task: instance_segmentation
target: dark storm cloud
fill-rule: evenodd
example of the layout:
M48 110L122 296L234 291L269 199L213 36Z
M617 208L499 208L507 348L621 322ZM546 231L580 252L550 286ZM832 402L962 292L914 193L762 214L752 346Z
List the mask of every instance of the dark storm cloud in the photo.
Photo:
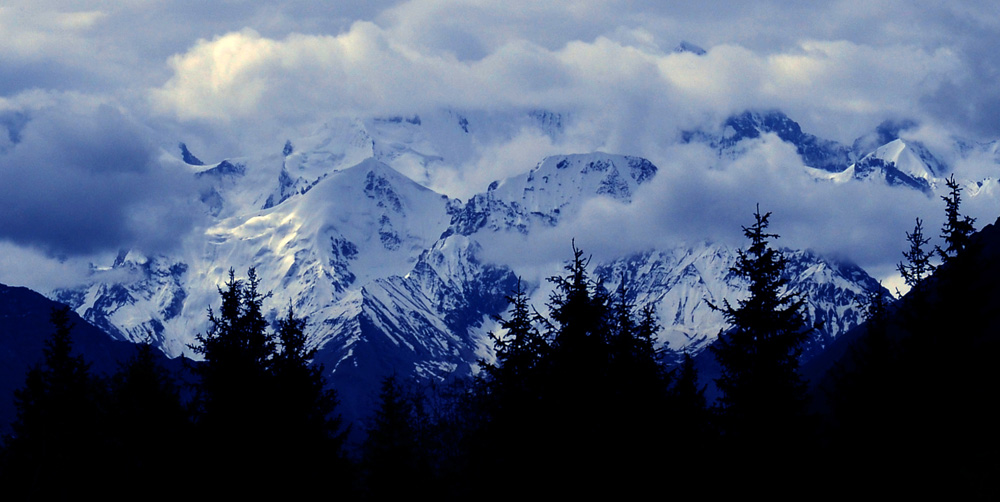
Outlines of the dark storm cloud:
M71 106L34 110L0 159L0 238L13 243L39 248L56 255L71 255L104 251L135 245L162 246L183 233L193 220L183 202L184 173L171 172L157 163L158 150L143 127L110 106L100 105L93 109L75 110Z

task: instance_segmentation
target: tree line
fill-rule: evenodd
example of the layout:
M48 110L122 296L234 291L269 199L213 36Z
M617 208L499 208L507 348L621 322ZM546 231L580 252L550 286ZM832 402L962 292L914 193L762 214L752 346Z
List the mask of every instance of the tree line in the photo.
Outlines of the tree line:
M300 319L291 305L274 329L264 319L262 286L252 267L242 280L232 271L220 291L221 306L208 312L210 327L192 348L204 358L185 378L164 370L149 343L137 346L136 355L108 379L92 375L84 359L73 354L67 310L53 312L54 332L15 398L19 415L2 451L2 481L14 493L30 498L63 498L84 492L123 498L155 488L161 496L191 492L302 498L319 490L342 498L380 500L426 493L445 498L511 498L526 493L557 496L641 496L653 490L730 495L761 493L783 498L819 491L847 493L863 485L894 492L956 489L965 494L996 493L986 482L998 469L990 454L998 440L986 394L998 381L988 368L997 343L993 322L983 316L997 297L994 285L972 279L979 265L973 220L960 214L961 189L951 177L941 245L929 252L919 218L899 268L912 292L893 304L879 291L870 291L856 302L867 322L845 354L819 382L806 382L800 367L800 350L813 327L806 322L804 297L788 289L785 255L771 245L770 214L755 210L752 223L741 230L749 242L730 271L746 281L750 293L735 303L710 304L729 324L709 350L721 373L715 381L720 397L709 404L694 356L654 344L660 325L652 307L638 308L625 278L610 288L588 275L588 258L576 245L562 273L553 277L547 317L537 313L519 282L493 336L495 359L481 361L475 378L419 384L395 373L385 378L359 444L348 443L349 427L338 417L336 391L328 387L321 367L313 366ZM943 346L973 346L961 361L939 357ZM974 444L984 445L958 462L946 463Z

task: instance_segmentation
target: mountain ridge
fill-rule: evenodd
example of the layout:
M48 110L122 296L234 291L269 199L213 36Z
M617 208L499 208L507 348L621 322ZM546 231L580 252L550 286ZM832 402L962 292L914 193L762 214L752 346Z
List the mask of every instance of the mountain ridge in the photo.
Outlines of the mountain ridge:
M463 202L432 191L403 172L426 173L429 166L454 162L479 134L510 135L517 125L485 124L476 115L448 112L435 115L334 122L304 140L288 141L269 169L261 169L267 159L231 159L193 171L221 173L201 176L220 196L204 203L214 222L199 245L174 256L146 256L136 250L120 254L112 270L129 272L125 281L98 266L88 284L52 293L116 338L134 340L150 337L169 355L185 354L206 324L205 308L218 301L216 289L230 268L255 267L264 287L274 289L266 317L273 322L290 303L308 322L309 342L335 385L356 387L341 396L354 415L363 416L381 377L393 373L435 380L474 373L478 359L492 360L489 332L498 328L492 318L506 309L504 298L520 279L542 313L552 286L539 278L560 274L562 261L539 262L527 270L517 249L545 229L558 228L577 216L584 202L602 198L625 206L647 187L659 169L646 158L600 153L547 156L528 172L495 181ZM703 299L737 301L746 287L729 275L737 249L719 244L694 242L656 250L640 250L592 263L594 274L610 285L627 275L639 305L655 304L664 327L657 344L678 351L702 351L725 326L721 314L708 308ZM809 318L823 326L810 343L809 354L819 351L860 321L854 300L879 284L859 268L806 251L787 250L793 264L788 273L793 286L809 293ZM747 114L722 146L729 148L764 134L778 134L821 150L832 144L806 133L782 113L771 120ZM513 122L559 134L564 118L561 114L534 112ZM707 134L691 135L689 141L714 141ZM446 145L433 143L439 131ZM831 150L847 156L841 145ZM821 151L815 158L833 158ZM462 138L457 145L446 138Z

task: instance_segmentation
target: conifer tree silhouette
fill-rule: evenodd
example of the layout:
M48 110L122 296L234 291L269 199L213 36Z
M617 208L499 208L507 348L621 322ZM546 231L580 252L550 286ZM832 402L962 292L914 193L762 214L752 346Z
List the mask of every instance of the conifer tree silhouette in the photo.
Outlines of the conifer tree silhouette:
M498 316L496 319L503 332L490 334L494 342L496 353L496 361L492 363L481 361L481 365L490 381L490 392L503 395L499 399L512 398L527 392L536 392L541 364L551 349L548 341L537 328L538 316L533 314L525 291L519 278L514 292L506 297L509 303L507 318Z
M394 373L383 379L379 396L379 403L363 447L367 497L372 500L391 500L407 497L427 495L432 476L430 461L425 445L421 444L422 434L417 416L420 412L417 402L409 396Z
M225 485L255 495L305 496L304 485L293 481L309 474L349 477L341 449L347 431L340 431L340 418L332 416L337 401L335 392L326 388L321 369L308 365L312 352L306 349L302 323L289 308L288 317L281 321L279 334L275 335L269 328L263 312L263 301L271 295L260 291L260 281L254 268L249 268L246 281L236 279L232 268L225 286L218 288L222 301L218 315L209 307L210 330L195 337L199 344L191 347L206 360L194 369L200 379L198 390L198 428L206 450L201 460L214 467L209 490L221 490ZM284 483L260 485L258 480L278 477Z
M279 348L272 357L273 423L276 458L284 459L274 467L277 477L285 479L312 479L322 476L346 487L350 486L352 469L343 451L349 431L337 411L339 400L335 389L328 388L323 366L309 363L317 350L307 348L305 332L306 321L296 316L293 306L290 302L286 316L278 321L277 339ZM286 487L281 496L307 497L312 492L305 483Z
M79 355L73 355L72 327L69 306L52 310L51 319L54 331L44 344L42 362L29 369L24 387L14 392L17 416L13 426L13 434L8 443L5 475L9 492L14 498L35 499L65 499L82 490L96 489L99 484L99 467L104 454L106 393L101 382L90 374L89 364Z
M912 233L907 232L906 237L910 247L908 251L903 251L903 255L907 262L901 262L896 266L907 286L914 287L934 271L934 266L930 263L931 253L923 250L923 246L929 243L930 239L923 236L922 222L920 218L916 218L916 223Z
M188 461L188 451L177 447L191 437L193 431L188 410L181 401L180 389L172 374L157 361L156 349L149 342L137 344L135 354L121 365L110 381L111 391L109 422L113 439L112 452L119 461L118 474L120 481L116 483L122 493L132 494L147 488L149 472L174 472ZM180 496L183 492L181 486L167 485L161 488L160 496Z
M542 406L545 393L549 391L551 373L548 367L552 350L549 340L538 328L546 323L529 304L529 299L519 278L514 291L506 297L509 303L507 315L495 317L502 331L492 334L496 353L495 362L480 360L483 376L477 388L483 413L488 418L476 434L474 454L481 469L490 472L523 463L529 471L544 466L534 452L553 441L544 431L545 425L540 423L543 414L552 411ZM503 488L504 495L512 495L527 487L527 480L518 478Z
M805 298L786 290L787 280L783 275L787 262L784 254L770 246L770 240L779 236L767 232L771 213L761 214L758 208L754 215L755 221L750 227L743 227L743 231L750 244L747 250L739 250L736 264L730 271L748 281L749 295L735 306L726 301L720 306L709 303L712 308L722 312L729 327L710 348L721 366L722 374L715 382L722 394L718 401L725 418L725 431L737 440L751 439L768 441L784 435L804 413L805 386L798 371L801 348L806 336L804 313Z
M942 260L946 263L960 254L969 246L972 235L975 231L974 224L976 219L961 215L960 210L962 188L954 178L953 173L946 181L946 185L949 189L949 194L940 198L946 202L945 216L946 220L942 228L941 237L947 245L943 249L939 246L935 248Z

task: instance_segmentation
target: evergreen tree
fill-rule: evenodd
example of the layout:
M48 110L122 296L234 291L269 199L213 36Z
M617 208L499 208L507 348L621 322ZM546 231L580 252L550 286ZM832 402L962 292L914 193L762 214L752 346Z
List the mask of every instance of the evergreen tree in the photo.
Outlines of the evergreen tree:
M677 478L692 484L711 481L715 473L705 471L704 466L710 463L716 449L712 418L705 395L706 385L699 386L699 378L694 359L688 352L684 352L679 366L673 370L668 394L666 418L663 422L663 430L681 432L669 435L669 441L664 446L664 451L677 452L670 455L672 467L671 472L676 473Z
M276 458L284 459L274 467L278 477L286 479L312 479L322 476L349 487L351 467L344 456L343 448L349 429L344 427L341 416L335 412L339 402L335 389L328 388L323 366L309 363L316 351L306 347L305 320L297 317L290 302L286 318L279 319L277 338L281 349L274 354L272 363L274 402L273 423ZM289 487L282 495L307 496L310 492L304 484Z
M209 307L210 330L195 337L200 344L192 348L206 359L194 369L200 378L198 427L206 450L201 459L215 473L206 489L218 490L225 486L237 487L249 495L267 494L296 497L305 495L303 483L297 480L322 473L345 480L349 475L341 450L346 431L340 431L339 417L331 417L337 402L335 392L326 388L321 368L310 367L308 359L313 353L306 349L302 323L290 308L288 317L279 323L280 329L277 336L269 330L263 314L263 300L269 296L259 290L260 282L254 269L249 268L246 281L236 279L232 268L224 288L219 288L222 303L218 315ZM283 483L262 485L257 482L275 476Z
M972 236L975 231L974 225L975 219L960 214L961 193L962 189L952 174L946 181L946 185L949 189L949 195L940 197L946 202L946 220L942 228L941 237L946 244L946 248L936 247L937 251L942 260L946 263L961 253L969 246Z
M612 300L610 309L611 319L608 332L608 345L610 360L610 373L622 382L619 387L649 396L649 393L639 388L645 386L647 391L654 387L661 389L665 376L660 360L661 354L655 348L655 337L660 328L656 318L655 310L652 304L648 305L639 313L640 317L636 319L636 307L630 298L624 276Z
M678 421L687 425L680 430L692 431L708 426L707 403L705 396L705 386L699 387L698 374L694 360L689 353L685 351L682 357L682 361L673 380L673 384L670 389L671 405L673 412L679 417Z
M264 295L258 291L259 280L251 267L246 281L236 280L234 270L230 269L225 288L219 288L222 303L218 315L209 307L209 332L195 336L198 344L190 347L206 360L194 369L201 379L199 387L202 425L223 435L234 433L249 422L261 422L271 411L261 396L262 390L271 388L269 376L276 345L263 317L262 306Z
M428 490L432 476L430 460L426 454L425 445L421 444L422 434L417 416L420 412L418 404L406 392L393 373L382 381L378 406L363 447L367 497L372 500L394 500L406 497L429 495Z
M508 316L495 318L503 331L491 334L495 344L496 358L494 362L480 361L484 377L474 389L479 399L477 407L484 417L473 432L472 454L478 470L485 474L509 468L519 463L534 466L528 470L544 465L538 462L538 456L531 453L551 441L539 426L543 413L550 411L542 406L544 394L548 391L549 378L548 366L551 347L545 336L538 330L537 325L545 322L529 305L528 298L519 279L514 293L506 297L509 303ZM504 495L512 495L529 486L527 480L519 478L504 486ZM489 476L478 481L483 483L490 482Z
M758 208L754 215L756 221L749 227L743 227L744 235L751 241L748 249L739 251L736 265L730 270L749 282L749 296L734 306L727 301L721 306L709 305L723 313L729 327L710 348L721 366L721 376L715 381L722 394L718 402L724 415L726 433L738 441L754 438L756 442L774 440L795 427L805 408L805 385L798 372L800 351L806 336L804 317L804 298L786 290L787 282L783 275L787 261L783 253L769 246L769 241L779 235L767 233L771 212L761 215Z
M565 265L566 275L549 277L549 281L556 285L549 302L550 316L555 323L549 325L553 342L552 364L559 367L556 372L574 379L566 383L568 387L575 387L576 379L591 375L600 378L606 370L608 360L607 343L609 311L608 298L602 284L590 281L586 268L590 260L583 258L583 252L573 242L573 259Z
M902 252L906 262L901 262L897 265L897 269L903 277L905 283L912 288L914 287L922 280L933 272L934 268L930 261L931 253L923 250L923 246L931 240L923 236L922 221L917 217L915 227L913 233L906 233L907 240L910 245L910 250Z
M526 295L519 278L515 291L506 298L509 303L508 318L496 317L503 332L490 334L495 346L496 358L494 363L480 362L489 381L491 393L503 395L508 397L529 392L537 393L538 389L532 387L537 385L539 367L550 351L548 340L539 332L536 326L539 317L533 314Z
M188 462L189 450L177 447L191 437L191 424L188 411L182 403L179 388L174 378L157 360L156 349L149 343L136 344L136 353L123 364L111 380L111 403L109 419L113 441L113 456L119 460L117 474L120 479L115 485L123 495L133 496L137 491L148 488L148 476L151 471L168 475L179 472L179 467ZM169 484L161 488L160 495L182 495L180 487Z
M555 466L549 479L557 486L567 486L580 477L608 482L591 484L587 490L590 494L641 486L649 475L649 463L638 460L648 458L647 448L656 443L657 436L650 435L648 429L637 424L656 423L655 412L663 395L658 380L642 380L642 370L651 368L641 364L629 366L630 361L635 363L643 339L638 336L635 320L631 316L633 308L627 297L613 308L612 299L600 281L591 281L587 272L588 261L574 243L572 259L565 266L566 274L548 279L556 285L549 302L553 348L545 367L548 377L542 399L544 407L542 432L548 440L546 446L553 455L547 462Z
M99 468L105 460L106 450L105 418L106 398L102 382L90 375L89 364L79 355L74 355L71 332L73 327L68 306L53 310L50 318L55 330L44 345L42 362L28 370L25 386L14 393L17 415L6 453L6 490L15 498L66 499L81 491L94 490L100 485Z
M334 413L339 402L335 390L327 387L323 366L309 363L317 350L307 348L304 330L306 320L296 317L293 307L289 304L287 316L278 321L279 330L277 335L281 350L274 355L273 369L279 396L283 403L282 423L303 442L315 444L326 441L334 441L338 450L347 432L343 427L341 417Z

